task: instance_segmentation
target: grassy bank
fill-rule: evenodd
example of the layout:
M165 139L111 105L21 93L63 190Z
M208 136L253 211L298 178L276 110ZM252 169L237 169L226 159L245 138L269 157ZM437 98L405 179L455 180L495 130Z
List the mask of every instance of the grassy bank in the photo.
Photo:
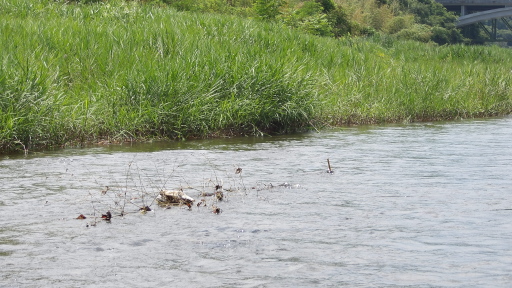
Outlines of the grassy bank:
M225 16L179 13L168 8L120 2L107 4L67 5L51 1L0 0L0 124L0 151L94 141L103 138L117 139L162 137L175 139L222 135L280 133L306 129L312 126L448 119L509 114L512 110L511 70L512 66L512 51L495 47L436 46L409 42L397 42L385 36L368 39L330 39L305 35L279 25Z

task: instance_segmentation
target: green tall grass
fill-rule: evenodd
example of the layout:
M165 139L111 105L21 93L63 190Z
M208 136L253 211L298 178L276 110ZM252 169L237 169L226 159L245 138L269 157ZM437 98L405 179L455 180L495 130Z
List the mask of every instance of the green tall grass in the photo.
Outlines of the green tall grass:
M175 139L224 135L280 133L306 129L311 126L384 122L389 121L418 121L507 114L512 111L512 94L508 84L511 79L512 58L509 50L492 47L437 46L408 42L397 42L387 37L330 39L305 35L280 25L226 16L183 13L167 8L122 1L91 4L68 4L45 0L0 0L0 135L0 151L94 141L103 138L119 139L161 137Z
M508 84L512 80L510 50L497 47L483 47L454 45L448 46L427 45L416 42L395 41L383 36L365 40L344 39L342 54L348 56L345 61L341 60L327 72L331 90L337 90L339 97L331 93L327 98L329 104L325 113L337 123L365 123L426 121L467 118L509 114L512 110L512 90Z

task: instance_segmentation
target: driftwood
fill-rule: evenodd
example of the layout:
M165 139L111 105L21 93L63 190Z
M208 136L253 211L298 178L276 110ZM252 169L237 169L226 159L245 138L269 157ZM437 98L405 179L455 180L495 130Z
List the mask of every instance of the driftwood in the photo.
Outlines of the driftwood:
M160 205L184 204L190 206L195 200L180 190L177 191L161 190L159 195L158 195L156 199Z

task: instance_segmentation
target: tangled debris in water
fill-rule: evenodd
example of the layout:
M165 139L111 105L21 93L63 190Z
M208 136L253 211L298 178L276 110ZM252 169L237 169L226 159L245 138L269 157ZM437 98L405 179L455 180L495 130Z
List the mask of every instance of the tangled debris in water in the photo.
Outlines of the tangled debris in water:
M243 196L247 196L250 188L256 190L256 199L268 201L268 197L259 195L258 191L280 189L302 189L301 185L284 182L277 184L257 182L255 186L246 188L242 178L242 168L235 166L235 169L228 174L229 186L223 187L224 183L223 179L219 179L216 174L214 179L206 179L202 182L201 187L195 187L188 184L172 190L162 189L163 185L155 189L148 189L144 185L144 179L139 175L134 176L130 173L130 169L126 174L127 179L124 185L113 185L111 186L101 185L103 189L98 189L95 193L89 192L90 198L90 204L95 212L88 215L81 214L75 219L85 219L87 218L94 219L86 224L86 227L95 226L103 220L109 224L113 216L122 217L132 213L146 214L156 209L152 206L155 204L165 209L169 209L175 206L182 208L187 208L190 212L195 205L198 211L203 211L218 215L223 213L223 209L217 206L220 202L225 202L229 203L230 197ZM200 193L193 195L201 198L197 202L191 195L191 191L196 191ZM332 173L329 160L328 159L329 171ZM129 209L134 206L138 207L135 209ZM129 184L134 182L136 185ZM130 162L129 169L132 165ZM135 179L140 182L136 183Z

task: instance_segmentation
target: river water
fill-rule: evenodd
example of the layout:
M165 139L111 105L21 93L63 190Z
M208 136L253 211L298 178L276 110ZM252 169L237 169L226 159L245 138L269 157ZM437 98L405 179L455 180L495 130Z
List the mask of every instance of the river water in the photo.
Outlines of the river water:
M442 123L353 127L298 135L258 138L242 138L131 145L116 145L35 153L27 156L0 156L0 287L512 287L512 117L504 118ZM179 189L197 200L191 209L185 206L161 207L152 202L160 189ZM200 193L213 193L215 185L222 185L224 196L222 202ZM113 216L109 223L101 218L108 210ZM152 210L141 214L139 208L148 205ZM328 158L334 173L326 173ZM81 213L88 219L76 219ZM195 204L204 199L199 208Z

